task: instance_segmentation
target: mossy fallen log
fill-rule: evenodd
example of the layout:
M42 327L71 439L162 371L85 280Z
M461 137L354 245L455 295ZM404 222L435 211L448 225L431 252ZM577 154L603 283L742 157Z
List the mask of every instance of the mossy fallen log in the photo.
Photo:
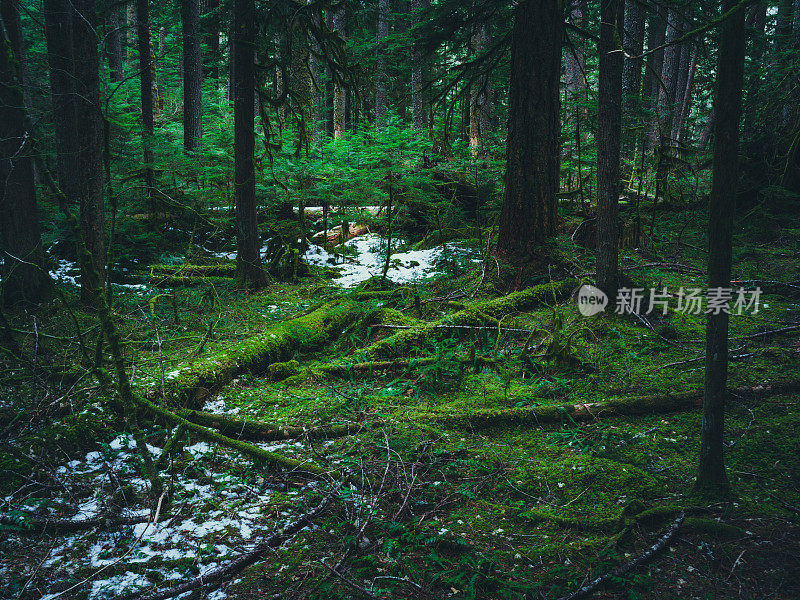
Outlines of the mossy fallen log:
M188 287L211 284L216 285L231 285L233 278L213 276L189 276L153 275L147 282L150 286L161 289L166 289Z
M503 316L514 312L523 311L548 302L560 301L569 296L581 282L575 278L561 281L534 286L523 291L511 293L506 296L473 305L441 319L399 332L374 343L365 350L366 356L372 358L386 358L405 353L428 340L433 339L447 330L440 327L448 325L470 325L479 326L485 323L487 319L498 319Z
M142 408L153 416L178 426L182 426L188 432L205 441L219 444L249 457L259 464L264 465L277 465L290 471L308 473L316 475L324 475L328 473L326 470L310 462L293 459L273 452L267 451L255 445L244 441L233 439L209 428L188 420L182 416L139 396L134 396L134 401Z
M357 319L363 309L359 303L346 299L340 299L323 304L309 313L273 326L260 334L237 343L224 350L180 367L166 376L165 394L170 401L181 403L195 403L210 391L230 382L235 377L245 372L260 373L267 371L271 364L288 361L299 351L318 347L338 334Z
M569 419L576 421L592 421L604 417L646 415L676 412L688 410L702 406L703 395L701 389L683 392L624 397L595 403L583 403L501 409L483 409L470 412L445 414L433 412L418 416L419 419L450 427L477 429L504 426L533 426L558 422ZM732 395L761 397L800 391L800 380L791 380L786 382L729 388L728 392Z
M157 264L149 266L149 272L151 276L159 276L163 275L172 276L197 277L224 277L233 278L237 276L236 265L234 261L217 264L187 264L177 265Z
M347 423L328 426L308 427L289 426L242 418L229 415L222 415L192 410L178 410L177 414L192 422L218 430L222 434L238 439L242 439L254 441L271 441L303 438L314 439L330 439L354 435L371 428L377 428L385 425L384 421L374 421L367 423Z

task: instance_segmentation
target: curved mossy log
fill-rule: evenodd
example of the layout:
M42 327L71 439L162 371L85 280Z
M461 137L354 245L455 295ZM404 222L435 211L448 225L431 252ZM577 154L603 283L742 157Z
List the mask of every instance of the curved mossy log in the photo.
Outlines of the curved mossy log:
M428 413L418 418L449 427L479 429L499 426L538 425L559 422L565 419L571 419L575 421L591 421L604 417L645 415L675 412L693 409L702 405L703 395L701 389L684 392L625 397L600 402L527 407L504 409L483 409L465 413L444 414L438 413ZM729 388L729 394L741 396L752 396L761 397L800 391L800 380L791 380L786 382Z
M166 376L166 397L172 401L194 403L212 390L230 382L235 377L246 372L260 373L267 371L270 365L291 359L295 353L322 345L355 321L364 309L359 303L344 298L323 304L309 313L275 325L260 334L237 343L224 350L181 367Z
M216 443L241 453L249 457L259 464L280 466L294 472L310 473L316 475L324 475L328 473L326 470L310 462L296 460L273 452L267 451L255 445L228 437L214 430L188 420L180 415L138 396L134 396L134 401L153 416L164 420L178 426L182 426L188 432L208 442Z
M430 339L443 335L448 330L441 327L447 325L483 325L487 320L496 319L510 313L527 310L544 303L562 300L570 295L581 283L576 278L534 286L523 291L511 293L506 296L473 305L441 319L399 332L376 342L364 351L369 358L386 358L402 354Z
M309 427L286 426L227 415L222 415L192 410L181 410L176 413L192 422L208 427L213 428L226 435L234 438L258 441L270 441L302 438L317 439L330 439L354 435L371 428L381 427L386 424L382 421L375 421L367 423L350 423L327 426Z

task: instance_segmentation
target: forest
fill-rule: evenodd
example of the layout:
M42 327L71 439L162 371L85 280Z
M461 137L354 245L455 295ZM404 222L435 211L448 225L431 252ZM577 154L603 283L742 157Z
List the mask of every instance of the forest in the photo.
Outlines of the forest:
M800 0L0 0L0 598L27 600L465 599L510 600L797 600L800 590Z

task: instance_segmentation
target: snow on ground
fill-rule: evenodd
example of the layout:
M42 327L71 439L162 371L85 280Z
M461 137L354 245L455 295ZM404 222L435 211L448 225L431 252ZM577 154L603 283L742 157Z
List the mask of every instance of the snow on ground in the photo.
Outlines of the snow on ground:
M356 257L352 258L333 253L320 246L312 245L305 256L309 264L321 266L333 266L341 268L341 275L331 281L343 287L353 287L373 276L381 276L386 258L386 243L380 234L369 234L349 240L345 245L355 250ZM479 252L456 244L446 244L429 249L392 253L387 277L393 282L401 284L410 283L440 274L439 262L449 257L469 260L475 262L479 261ZM397 247L403 244L401 240L394 240L392 246Z
M249 549L255 541L283 526L304 511L303 494L314 487L277 491L260 477L243 478L230 473L212 472L209 467L224 459L218 446L200 441L183 448L192 459L164 483L175 482L175 496L172 506L160 514L158 523L140 523L117 530L84 531L54 538L54 544L41 564L38 586L42 590L80 572L80 579L106 566L106 570L85 586L89 600L103 600L134 591L152 588L160 580L186 580L216 568ZM58 468L57 472L66 489L94 489L93 496L76 499L64 496L52 503L59 509L15 503L13 497L0 498L0 513L23 510L33 518L64 518L64 505L73 506L71 520L91 519L106 514L108 498L112 495L108 482L113 478L115 486L132 486L139 498L121 512L122 516L152 517L151 509L140 502L148 493L149 484L139 474L139 458L133 438L123 434L79 460L73 460ZM299 458L303 445L294 441L262 445ZM207 596L216 600L226 598L222 590ZM154 458L161 454L161 449L147 444ZM212 406L224 411L224 399L217 399ZM42 597L54 600L60 594L52 593ZM22 536L18 543L25 544L29 538Z

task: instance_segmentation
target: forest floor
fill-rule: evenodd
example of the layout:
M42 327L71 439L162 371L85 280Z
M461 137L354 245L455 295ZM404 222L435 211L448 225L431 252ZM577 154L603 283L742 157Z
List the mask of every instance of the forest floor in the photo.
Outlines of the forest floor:
M338 488L334 500L279 547L265 551L254 564L202 589L207 598L558 598L644 553L678 522L681 528L648 563L609 580L594 598L794 599L800 596L800 421L798 388L800 304L800 231L763 210L739 218L734 255L734 279L747 288L762 287L760 311L731 316L730 400L726 412L726 465L736 497L731 503L703 507L690 495L698 458L705 316L676 311L673 296L668 314L582 316L571 293L592 271L593 253L569 241L578 220L567 218L547 266L521 280L536 292L506 295L519 279L488 260L448 260L439 276L377 290L367 285L347 289L330 282L330 268L317 265L295 283L277 282L248 294L225 278L199 278L192 287L116 289L114 308L135 391L181 416L299 464L261 459L182 427L173 440L174 423L141 409L148 461L137 450L130 425L113 417L108 408L113 391L80 369L76 322L92 355L99 330L94 314L53 302L45 312L7 314L28 363L6 361L0 384L0 512L0 598L129 598L215 572L312 509ZM693 209L662 212L644 250L625 249L620 262L636 288L705 288L705 214ZM171 439L160 467L165 493L155 498L145 462L158 461ZM479 242L465 241L460 256L478 256Z

